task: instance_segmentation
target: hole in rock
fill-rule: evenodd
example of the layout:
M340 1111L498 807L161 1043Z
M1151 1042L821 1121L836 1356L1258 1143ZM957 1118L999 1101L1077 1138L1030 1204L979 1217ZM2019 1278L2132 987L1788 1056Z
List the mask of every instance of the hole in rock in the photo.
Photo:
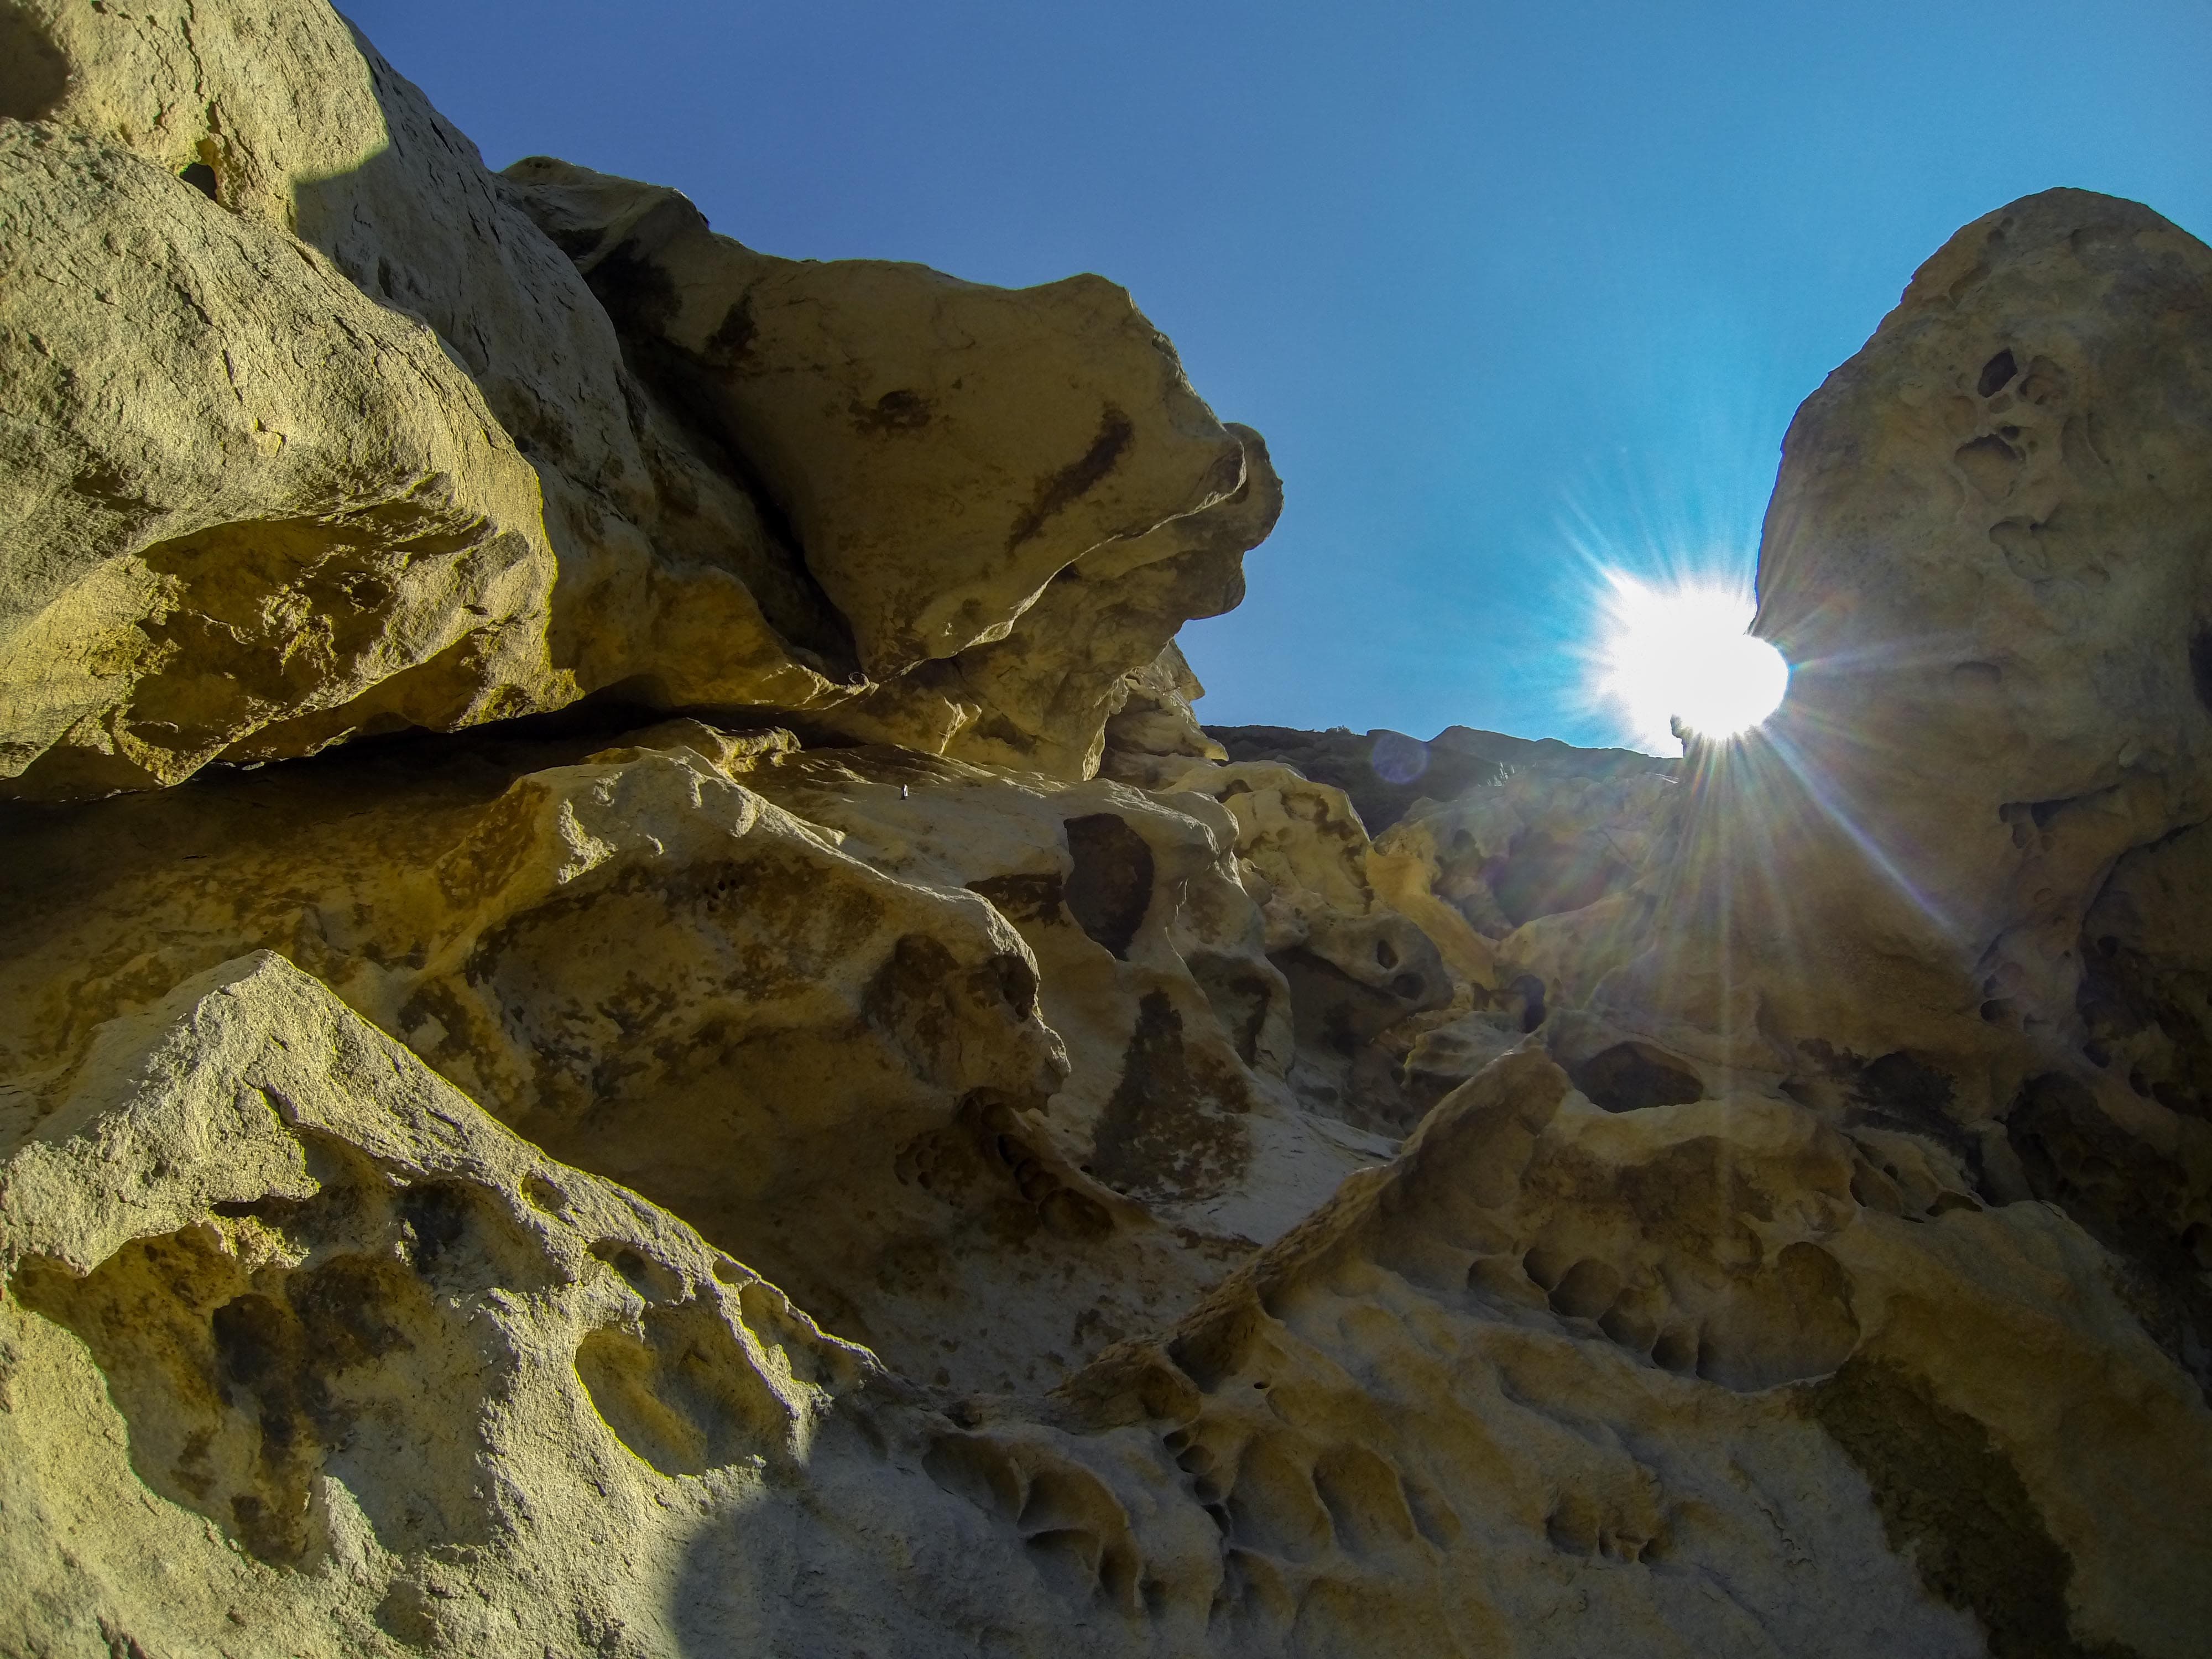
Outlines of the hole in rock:
M1509 988L1511 995L1520 1000L1522 1006L1520 1030L1525 1034L1535 1031L1542 1025L1547 1016L1544 985L1540 979L1530 975L1524 975L1516 978Z
M220 202L217 176L212 167L204 161L195 161L180 169L179 177L212 202Z
M1989 360L1982 370L1978 384L1978 394L1985 398L1993 396L2012 381L2018 373L2016 362L2009 348L2001 350Z
M1570 1265L1563 1252L1556 1248L1539 1244L1528 1250L1522 1257L1522 1267L1528 1279L1547 1292L1561 1283Z
M1226 1502L1237 1543L1282 1560L1310 1561L1328 1552L1335 1543L1332 1522L1322 1504L1308 1466L1285 1445L1264 1436L1249 1444L1240 1462Z
M579 1345L574 1367L602 1419L624 1446L664 1475L693 1474L734 1462L749 1453L781 1452L790 1429L791 1410L752 1365L726 1323L711 1305L696 1302L650 1310L635 1327L595 1329Z
M2212 712L2212 626L2199 628L2192 636L2189 648L2189 665L2192 687L2201 706Z
M1698 1338L1695 1329L1677 1326L1662 1332L1653 1345L1651 1357L1655 1364L1669 1371L1685 1373L1694 1372L1698 1362Z
M1624 1288L1620 1275L1607 1264L1588 1257L1575 1263L1553 1289L1548 1298L1554 1311L1565 1316L1595 1319L1610 1307Z
M1572 1074L1577 1086L1595 1103L1608 1112L1621 1113L1666 1105L1691 1103L1705 1098L1703 1080L1688 1066L1647 1044L1630 1041L1615 1044L1583 1062Z
M0 9L0 117L27 121L41 120L62 99L67 90L70 76L68 62L58 48L27 20L10 9Z
M2021 457L2008 443L1992 433L1972 440L1956 450L1954 459L1978 491L1992 499L2003 495L2010 489Z
M686 1289L681 1275L660 1262L651 1260L634 1248L617 1241L599 1240L589 1248L591 1255L614 1269L640 1297L650 1304L672 1303L681 1300Z
M1389 1460L1361 1445L1342 1445L1322 1454L1312 1472L1313 1482L1328 1513L1338 1546L1355 1556L1381 1551L1413 1540L1418 1531L1399 1472Z
M1066 820L1065 830L1073 866L1063 889L1063 902L1087 937L1124 960L1149 908L1156 870L1150 845L1118 815L1105 812Z
M1605 1335L1617 1345L1639 1353L1650 1352L1658 1335L1656 1324L1636 1305L1637 1300L1631 1292L1621 1297L1600 1316L1597 1323Z

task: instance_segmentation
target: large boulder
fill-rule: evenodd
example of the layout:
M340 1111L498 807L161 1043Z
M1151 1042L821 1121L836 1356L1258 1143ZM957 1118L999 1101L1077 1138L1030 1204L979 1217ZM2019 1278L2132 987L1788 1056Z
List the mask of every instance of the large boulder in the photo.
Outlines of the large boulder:
M1116 286L1092 276L1015 292L963 282L918 265L873 261L822 263L765 256L713 232L679 193L535 157L506 170L521 203L577 263L649 375L746 459L783 512L815 579L849 625L860 667L876 679L1003 635L1053 575L1086 553L1222 501L1243 483L1243 451L1192 392L1171 350Z
M2057 1202L2112 1250L2150 1328L2203 1386L2212 1379L2212 1129L2198 827L2212 810L2212 578L2198 552L2212 531L2212 479L2200 462L2212 415L2212 251L2138 204L2057 190L2020 201L1966 227L1925 264L1866 347L1809 398L1791 426L1762 548L1759 623L1796 667L1789 697L1766 728L1737 746L1693 745L1684 784L1680 849L1648 927L1584 954L1576 968L1601 1018L1710 1067L1771 1078L1859 1136L1885 1186L1921 1187L1926 1161L1958 1168L1984 1198Z
M2074 190L2027 198L1966 228L1926 264L1867 346L1808 399L1791 425L1761 550L1759 632L1794 664L1789 698L1730 774L1714 757L1701 791L1770 877L1743 887L1731 937L1774 965L1760 986L1765 1030L1864 1049L1869 1042L1955 1044L1962 1026L1985 1025L1984 1050L2024 1031L2045 1041L2078 1041L2081 922L2115 860L2201 820L2212 807L2212 576L2196 551L2212 532L2212 479L2199 462L2212 417L2212 251L2141 205ZM1675 985L1717 1010L1717 957L1708 956Z
M31 793L79 793L173 783L218 755L244 761L308 751L348 732L400 724L450 726L544 706L566 694L545 647L556 561L542 521L537 479L469 378L423 322L374 303L296 240L252 218L226 212L177 176L133 155L43 125L0 125L0 769Z
M212 760L251 763L409 725L443 729L556 708L592 692L646 708L744 708L807 715L814 727L1081 778L1097 768L1104 725L1183 621L1237 603L1242 554L1267 532L1280 496L1257 435L1218 423L1126 293L1094 276L1012 292L899 264L775 260L719 235L676 193L538 161L497 177L424 98L319 0L259 0L204 19L179 0L122 15L87 0L23 0L0 15L9 282L0 333L10 392L0 510L0 787L46 799L172 783Z
M439 1652L671 1653L734 1638L795 1652L895 1627L905 1652L949 1652L981 1621L1048 1628L1063 1604L1018 1545L1010 1549L926 1468L931 1437L950 1429L861 1350L825 1336L780 1291L632 1192L546 1158L286 962L264 953L221 964L96 1033L84 1066L53 1114L0 1163L0 1649L21 1653L220 1651L242 1656ZM791 1553L838 1563L833 1606L799 1606L787 1592Z

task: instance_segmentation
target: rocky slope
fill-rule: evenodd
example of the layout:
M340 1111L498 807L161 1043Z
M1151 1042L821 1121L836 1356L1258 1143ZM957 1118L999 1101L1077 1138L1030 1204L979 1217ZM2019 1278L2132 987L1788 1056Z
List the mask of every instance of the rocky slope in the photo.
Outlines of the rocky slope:
M1966 228L1792 426L1762 552L1760 623L1799 672L1768 729L1676 763L1496 737L1200 729L1176 629L1231 605L1283 499L1258 434L1215 419L1127 295L1094 276L1010 293L902 264L776 260L715 234L678 194L539 157L499 173L322 5L0 1L0 1651L11 1655L1451 1654L2197 1656L2212 1617L2212 749L2211 252L2135 204L2054 191Z

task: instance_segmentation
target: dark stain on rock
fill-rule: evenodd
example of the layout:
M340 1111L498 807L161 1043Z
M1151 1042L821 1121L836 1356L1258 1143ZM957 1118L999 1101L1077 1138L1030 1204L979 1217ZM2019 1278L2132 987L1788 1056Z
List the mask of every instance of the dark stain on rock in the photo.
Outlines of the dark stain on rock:
M704 343L702 353L704 362L720 370L737 367L749 354L757 331L748 295L740 297L729 307L720 324Z
M1248 1066L1256 1064L1259 1040L1277 994L1277 987L1246 962L1232 957L1197 951L1188 957L1186 963L1240 1056Z
M2212 977L2201 969L2166 968L2123 939L2085 929L2081 943L2081 978L2075 1002L2087 1036L2083 1051L2095 1065L2111 1066L2115 1054L2132 1051L2131 1078L2136 1088L2181 1115L2212 1121ZM2148 1032L2164 1041L2146 1045L2131 1041Z
M1846 1118L1848 1127L1869 1127L1918 1135L1934 1141L1959 1159L1979 1188L1984 1174L1982 1145L1950 1115L1956 1086L1950 1075L1906 1051L1895 1051L1867 1061L1848 1050L1837 1050L1816 1038L1801 1044L1801 1049L1826 1072L1847 1085L1851 1105Z
M639 253L634 243L625 242L606 253L587 275L586 283L619 329L659 336L679 313L681 302L672 277L663 267Z
M28 122L42 119L66 94L70 73L68 60L58 47L16 8L0 9L0 116Z
M933 406L927 398L911 390L902 389L887 392L871 404L854 400L848 408L855 430L866 434L884 435L916 431L927 427L932 420Z
M392 1355L422 1350L447 1316L392 1246L404 1241L397 1212L356 1193L328 1188L315 1200L265 1200L226 1204L227 1219L267 1226L308 1249L333 1233L354 1234L356 1244L301 1268L264 1269L252 1277L202 1228L131 1242L83 1279L37 1258L25 1263L9 1287L25 1306L76 1334L105 1376L109 1396L128 1425L131 1464L150 1489L215 1520L252 1557L282 1566L304 1564L317 1541L308 1498L331 1449L349 1446L365 1404L384 1383L360 1381ZM380 1536L397 1547L470 1534L425 1487L409 1459L430 1455L420 1443L384 1469L398 1488L394 1504L369 1504ZM459 1380L433 1370L421 1379L427 1387Z
M1986 1632L1991 1659L2136 1659L2134 1650L2116 1644L2079 1644L2068 1625L2067 1596L2074 1561L2055 1541L2019 1474L1979 1422L1937 1401L1922 1380L1895 1364L1857 1358L1808 1394L1811 1415L1867 1477L1891 1549L1912 1562L1923 1584L1948 1604L1972 1612Z
M579 227L556 224L541 227L560 251L574 263L579 263L597 250L604 238L604 231L598 227Z
M1019 954L996 951L978 963L964 964L940 941L923 933L903 935L864 989L860 1009L869 1029L889 1040L919 1078L936 1086L956 1087L974 1066L966 1050L975 1022L1010 1017L1023 1023L1036 1018L1037 981L1033 967Z
M1239 1079L1191 1054L1185 1045L1183 1021L1164 992L1146 994L1123 1059L1121 1077L1098 1122L1090 1170L1097 1178L1120 1191L1148 1199L1187 1200L1210 1196L1242 1170L1248 1154L1246 1131L1238 1118L1244 1108Z
M968 884L969 889L985 898L1017 927L1060 925L1067 919L1063 906L1063 880L1057 873L1013 874L984 878Z
M894 1167L898 1180L954 1205L979 1209L988 1230L1004 1247L1018 1247L1041 1229L1067 1237L1097 1239L1113 1231L1112 1215L1097 1200L1069 1185L1030 1144L1012 1098L997 1091L982 1088L963 1097L951 1121L916 1136L898 1149Z
M1508 854L1490 862L1480 873L1500 909L1516 927L1539 916L1582 909L1631 883L1636 873L1601 837L1579 836L1555 840L1540 831L1516 836Z
M1064 826L1073 866L1062 889L1065 905L1088 937L1123 960L1149 909L1155 878L1155 860L1148 843L1118 815L1104 812L1068 819Z
M1103 409L1099 430L1084 456L1039 483L1034 500L1010 531L1006 550L1011 553L1037 536L1049 520L1086 494L1112 471L1135 437L1133 424L1125 413L1109 404Z
M2146 1331L2212 1401L2212 1297L2195 1244L2202 1242L2203 1224L2191 1219L2197 1208L2187 1175L2177 1164L2130 1134L2102 1109L2087 1085L2060 1073L2048 1073L2025 1082L2005 1117L2006 1133L2036 1199L2056 1204L2118 1258L2115 1289Z
M2201 705L2212 713L2212 626L2204 626L2196 630L2191 638L2189 648L2189 665L2191 685Z
M949 1000L962 973L960 963L940 941L921 933L902 935L862 994L862 1013L870 1028L892 1039L925 1079L933 1082L949 1081L957 1074L957 1056L952 1050L958 1021Z
M462 1241L468 1231L471 1205L466 1194L450 1183L420 1182L407 1187L394 1206L408 1241L412 1266L425 1275L434 1272L449 1252Z

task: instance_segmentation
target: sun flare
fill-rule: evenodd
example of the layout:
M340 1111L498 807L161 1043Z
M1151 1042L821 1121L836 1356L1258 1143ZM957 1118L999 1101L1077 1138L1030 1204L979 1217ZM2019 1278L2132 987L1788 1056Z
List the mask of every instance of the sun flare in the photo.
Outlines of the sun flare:
M1595 690L1626 715L1637 741L1666 746L1673 743L1674 721L1702 738L1737 737L1759 725L1780 704L1788 686L1790 668L1775 647L1747 633L1755 609L1749 594L1725 585L1687 583L1658 587L1616 572L1609 574L1596 653Z

